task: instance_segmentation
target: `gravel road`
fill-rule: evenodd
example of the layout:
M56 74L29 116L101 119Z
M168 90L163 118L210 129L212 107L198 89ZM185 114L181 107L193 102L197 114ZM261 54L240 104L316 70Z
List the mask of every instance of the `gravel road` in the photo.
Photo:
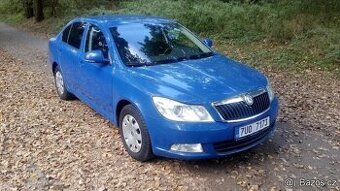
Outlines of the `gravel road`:
M161 158L145 163L136 162L128 156L120 142L118 130L105 119L78 100L68 102L59 100L55 92L52 79L47 62L47 38L20 31L0 22L0 190L171 190L339 190L340 182L339 147L340 121L340 81L326 72L307 71L302 74L293 74L282 71L273 71L267 68L261 69L272 78L273 86L280 100L281 108L275 135L271 140L247 152L219 159L198 161L183 161Z

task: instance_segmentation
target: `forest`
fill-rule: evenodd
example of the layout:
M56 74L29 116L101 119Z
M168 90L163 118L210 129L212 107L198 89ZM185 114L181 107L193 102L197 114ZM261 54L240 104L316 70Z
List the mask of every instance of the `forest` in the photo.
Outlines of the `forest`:
M208 36L216 41L216 49L226 52L229 56L237 58L255 65L269 65L274 67L297 70L305 70L311 68L319 70L327 70L339 74L340 56L340 0L302 0L298 1L292 0L178 0L171 1L167 0L78 0L1 0L0 5L0 19L9 23L27 26L50 34L54 34L71 19L78 16L112 14L138 14L160 16L178 20L203 37ZM234 49L239 49L248 56L243 56Z

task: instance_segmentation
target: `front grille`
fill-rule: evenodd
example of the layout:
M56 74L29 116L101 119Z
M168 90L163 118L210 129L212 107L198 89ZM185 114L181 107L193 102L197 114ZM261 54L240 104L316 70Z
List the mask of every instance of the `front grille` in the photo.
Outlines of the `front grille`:
M235 150L243 148L251 145L259 141L271 133L273 129L274 124L271 125L271 126L258 132L254 134L237 141L235 140L226 141L218 142L213 144L214 148L215 149L217 153L222 153L231 152Z
M267 92L264 92L260 94L253 97L253 103L252 105L248 105L245 101L240 101L238 102L219 105L215 105L215 107L220 114L223 119L228 121L229 120L237 120L250 117L258 114L265 111L265 110L269 108L270 102L269 97Z

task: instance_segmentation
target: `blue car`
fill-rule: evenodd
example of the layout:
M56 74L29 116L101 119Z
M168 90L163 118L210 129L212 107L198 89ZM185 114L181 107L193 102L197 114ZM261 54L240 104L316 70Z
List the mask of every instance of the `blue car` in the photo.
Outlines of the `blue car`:
M236 62L213 50L211 40L199 38L182 25L173 20L156 17L123 15L76 18L66 25L58 35L49 40L49 59L54 77L57 92L61 99L68 100L76 97L88 105L114 124L119 127L122 141L129 155L138 161L145 161L157 156L191 160L221 157L249 149L268 139L273 133L278 110L278 101L271 88L269 80L262 74L249 66Z

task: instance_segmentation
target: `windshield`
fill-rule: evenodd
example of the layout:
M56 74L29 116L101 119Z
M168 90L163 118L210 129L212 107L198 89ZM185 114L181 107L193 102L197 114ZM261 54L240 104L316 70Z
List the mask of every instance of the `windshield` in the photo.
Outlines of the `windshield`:
M135 23L111 28L110 29L120 55L124 63L129 66L133 66L152 65L170 63L191 59L196 59L211 56L213 53L208 47L201 42L189 31L182 26L176 23L156 24Z

